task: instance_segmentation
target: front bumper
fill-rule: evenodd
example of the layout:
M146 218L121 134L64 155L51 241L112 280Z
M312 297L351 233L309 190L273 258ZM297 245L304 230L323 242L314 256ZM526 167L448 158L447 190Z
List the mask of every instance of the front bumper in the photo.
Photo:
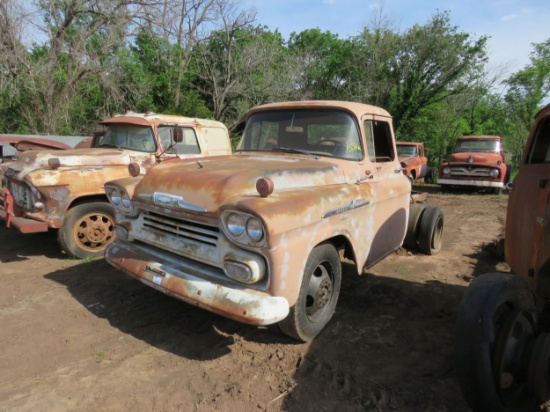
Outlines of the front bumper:
M107 247L105 254L105 258L110 264L150 286L166 294L213 312L240 322L255 325L266 325L278 322L285 318L289 312L289 305L287 299L283 297L274 297L262 292L242 289L232 286L221 285L213 280L216 275L216 269L192 260L170 254L156 249L153 251L145 245L116 240Z
M1 193L2 193L0 217L4 219L8 228L14 228L23 233L30 233L47 232L49 228L48 223L26 218L15 216L15 202L8 190L4 188Z
M498 188L503 188L505 184L501 181L476 180L466 179L456 179L442 178L438 178L437 184L443 185L462 186L487 187Z

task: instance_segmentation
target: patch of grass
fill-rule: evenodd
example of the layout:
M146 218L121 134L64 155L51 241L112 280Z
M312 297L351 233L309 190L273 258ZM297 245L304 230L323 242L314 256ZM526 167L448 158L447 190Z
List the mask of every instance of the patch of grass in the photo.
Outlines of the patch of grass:
M99 364L103 361L105 354L103 351L96 351L94 354L95 358L95 362Z

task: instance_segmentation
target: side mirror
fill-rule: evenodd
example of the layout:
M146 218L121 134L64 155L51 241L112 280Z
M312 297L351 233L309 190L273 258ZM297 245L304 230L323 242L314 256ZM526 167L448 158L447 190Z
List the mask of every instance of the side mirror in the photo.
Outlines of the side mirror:
M183 142L183 132L181 128L176 126L173 130L173 134L172 139L175 143L179 143Z

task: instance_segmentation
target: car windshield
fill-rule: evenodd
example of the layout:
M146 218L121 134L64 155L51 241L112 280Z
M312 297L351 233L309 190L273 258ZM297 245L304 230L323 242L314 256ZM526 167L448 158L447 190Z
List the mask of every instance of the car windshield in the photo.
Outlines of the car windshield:
M249 118L242 138L237 149L239 151L257 151L298 153L341 158L352 160L362 160L363 154L358 125L350 114L342 110L328 109L324 110L295 109L291 110L281 110L256 113Z
M416 156L416 146L408 145L397 145L397 152L398 156Z
M473 139L471 140L459 140L456 145L455 152L500 152L500 143L498 140L484 139Z
M105 135L100 140L98 146L101 147L114 147L146 152L156 152L156 147L152 127L124 124L110 124L105 132Z

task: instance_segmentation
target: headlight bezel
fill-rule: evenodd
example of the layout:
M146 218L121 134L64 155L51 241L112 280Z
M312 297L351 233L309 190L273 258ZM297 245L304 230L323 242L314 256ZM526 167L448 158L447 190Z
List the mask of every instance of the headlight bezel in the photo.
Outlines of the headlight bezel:
M131 198L126 190L121 187L117 186L111 186L109 185L104 188L106 194L109 201L116 211L120 212L126 215L134 215L134 209Z
M444 167L442 170L443 175L445 175L446 176L451 174L451 168L449 167Z
M232 210L224 210L221 214L222 227L229 239L236 243L247 246L258 247L265 245L266 241L266 235L267 231L263 222L260 218L249 213ZM243 224L238 224L239 220Z

